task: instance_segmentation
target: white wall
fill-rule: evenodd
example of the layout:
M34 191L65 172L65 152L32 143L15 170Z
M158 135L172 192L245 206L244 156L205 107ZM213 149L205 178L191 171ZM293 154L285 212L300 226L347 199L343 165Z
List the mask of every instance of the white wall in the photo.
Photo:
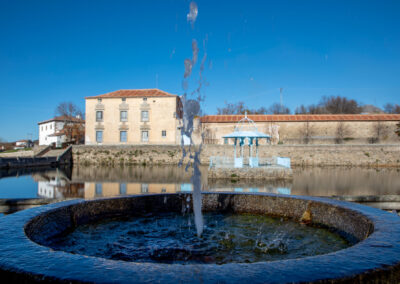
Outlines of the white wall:
M65 137L49 136L61 130L62 130L63 126L64 126L64 122L58 122L52 121L50 122L44 123L39 125L39 145L49 145L53 143L57 143L58 140L62 142L66 141L65 140Z
M66 186L66 182L64 180L60 180L57 178L53 179L49 180L51 181L38 181L38 196L44 198L63 198L63 195L59 192L58 188L60 187L64 187Z

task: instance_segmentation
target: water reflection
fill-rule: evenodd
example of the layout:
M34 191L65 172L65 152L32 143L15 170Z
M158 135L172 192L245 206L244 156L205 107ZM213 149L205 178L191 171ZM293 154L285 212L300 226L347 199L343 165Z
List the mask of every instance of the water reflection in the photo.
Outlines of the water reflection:
M6 172L0 172L0 176L7 177L0 179L0 192L3 198L14 198L13 194L18 191L18 197L22 197L20 187L27 187L36 186L37 190L36 197L45 198L92 198L136 194L190 192L194 189L190 180L191 172L175 166L160 166L158 167L117 167L113 168L91 167L81 167L53 169L29 170ZM291 182L283 181L255 182L207 181L207 167L202 167L202 191L234 192L263 192L285 194L320 196L351 195L395 195L400 194L400 178L399 169L388 169L346 168L341 167L329 168L294 168L294 180ZM32 177L31 186L26 186L28 176ZM30 191L26 197L34 197ZM18 186L19 181L24 185Z
M84 197L84 183L74 182L71 179L71 172L67 170L70 168L65 168L61 169L55 169L33 173L32 176L33 180L37 183L38 190L37 195L41 198L55 198L59 199L68 198L73 198Z
M294 168L294 179L292 189L292 194L297 195L324 196L336 196L351 195L355 196L364 195L396 195L400 194L400 169L392 168L357 168L334 167L330 168Z

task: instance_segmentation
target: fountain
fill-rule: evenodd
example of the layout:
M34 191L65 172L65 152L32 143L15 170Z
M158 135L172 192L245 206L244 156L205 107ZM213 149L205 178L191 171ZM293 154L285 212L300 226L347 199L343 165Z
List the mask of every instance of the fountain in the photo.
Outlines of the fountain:
M201 192L199 161L201 146L196 151L191 139L193 128L193 117L199 114L200 100L187 99L186 92L182 99L184 116L181 137L188 137L190 142L188 149L183 145L183 161L186 155L191 160L186 167L193 166L193 193L136 195L88 200L72 200L30 209L0 218L0 275L3 282L102 283L182 283L249 283L355 283L399 282L400 276L400 218L396 215L366 206L327 199L262 193L243 194L237 193ZM189 76L197 60L198 51L197 42L192 41L193 58L185 60L185 79ZM198 14L198 6L192 1L187 19L193 26ZM259 168L258 152L255 157L250 157L250 169ZM258 133L256 137L247 136L250 148L261 137ZM242 147L245 136L232 136L236 143L239 139ZM235 160L235 166L243 165L243 155L241 160Z
M186 230L188 219L192 218L193 207L192 194L160 194L131 196L103 199L69 201L26 210L0 218L0 273L3 281L10 282L97 282L102 283L186 282L252 282L256 283L321 282L338 283L361 282L366 283L393 282L400 277L400 218L394 214L365 206L321 198L301 197L267 194L203 193L202 206L206 225L202 236L209 247L205 247L206 255L198 251L204 244L196 235L196 230ZM317 236L320 230L330 230L339 242L330 250L325 250L322 246L310 247L317 240L312 240L308 251L301 255L287 252L297 244L293 240L297 238L311 239L299 232L301 227ZM82 232L89 230L89 235L101 237L103 246L98 245L96 249L121 246L120 242L113 239L124 222L131 228L125 232L135 241L127 248L132 254L127 254L124 250L98 256L90 248L96 240L86 240ZM151 247L139 245L140 241L150 238L154 231L170 236ZM272 237L268 243L268 228L273 228L277 232L284 232L281 227L286 227L286 239L271 231ZM190 240L197 240L191 245L177 235L190 236ZM257 233L258 227L245 226L258 223L265 238ZM216 244L224 247L224 254L212 247ZM235 237L245 232L254 232L246 238ZM246 242L251 244L252 256L246 248ZM76 242L80 239L85 243L71 245L68 241ZM175 238L175 244L181 242L181 248L170 244ZM76 249L80 246L89 247L88 251ZM322 237L322 242L326 242L328 237ZM226 228L226 220L232 220ZM221 230L226 231L227 235L222 235ZM182 215L183 208L187 211ZM244 225L246 230L240 230Z

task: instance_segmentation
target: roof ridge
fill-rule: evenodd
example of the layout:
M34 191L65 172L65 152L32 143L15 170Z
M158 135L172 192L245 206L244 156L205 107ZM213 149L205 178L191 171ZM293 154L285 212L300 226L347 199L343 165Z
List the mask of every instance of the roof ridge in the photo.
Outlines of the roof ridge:
M160 89L156 88L153 88L149 89L121 89L114 91L94 96L85 97L85 99L102 98L111 98L132 97L178 97L178 95L172 94Z
M323 121L396 121L400 120L400 114L253 114L248 116L255 122L266 122L271 121L280 122ZM239 121L245 115L230 114L228 115L208 115L201 117L201 122L207 122L214 123L212 122L221 123L225 122L228 123L235 123Z

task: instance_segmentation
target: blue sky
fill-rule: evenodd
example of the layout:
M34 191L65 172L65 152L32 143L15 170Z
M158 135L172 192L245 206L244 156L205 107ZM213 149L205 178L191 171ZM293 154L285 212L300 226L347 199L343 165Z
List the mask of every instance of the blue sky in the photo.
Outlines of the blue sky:
M207 52L207 60L203 74L208 84L203 88L205 113L212 114L226 102L244 101L251 107L268 106L279 101L279 88L284 87L284 103L294 110L297 105L316 103L322 96L339 95L355 99L363 103L381 106L387 102L400 103L400 1L332 1L328 0L288 1L197 1L199 12L194 28L186 21L190 1L118 1L86 0L74 1L36 1L0 0L0 137L10 141L27 137L30 132L35 139L38 135L37 122L54 117L56 105L63 101L72 101L84 110L84 97L100 94L120 89L157 88L176 94L183 94L182 83L185 58L191 58L191 41L196 38L200 47L200 59ZM190 78L189 91L197 87L199 65Z

